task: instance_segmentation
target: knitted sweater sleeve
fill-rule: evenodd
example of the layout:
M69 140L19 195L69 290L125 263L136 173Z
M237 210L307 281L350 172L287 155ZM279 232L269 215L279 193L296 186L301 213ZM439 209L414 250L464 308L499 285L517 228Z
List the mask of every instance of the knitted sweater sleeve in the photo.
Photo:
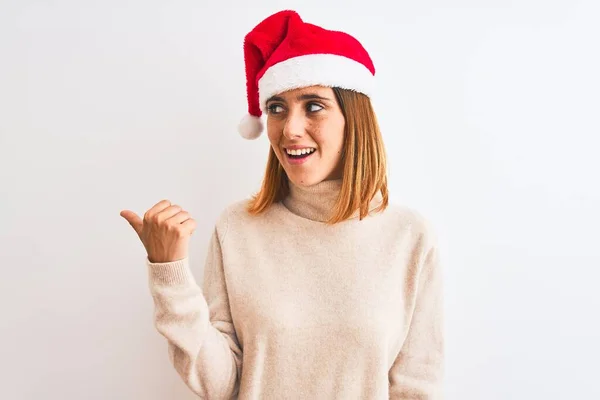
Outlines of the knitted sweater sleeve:
M223 263L219 233L216 226L209 243L204 273L204 281L202 290L197 284L191 272L188 258L166 263L152 263L146 258L149 274L149 285L155 306L154 323L159 333L167 339L169 359L175 369L189 388L203 399L230 399L238 393L242 359L242 350L237 338L230 311L227 290L223 270Z
M419 272L414 283L416 290L414 296L412 315L406 339L389 372L389 386L390 399L443 399L442 383L444 368L443 303L442 273L439 263L439 248L434 244L426 253Z

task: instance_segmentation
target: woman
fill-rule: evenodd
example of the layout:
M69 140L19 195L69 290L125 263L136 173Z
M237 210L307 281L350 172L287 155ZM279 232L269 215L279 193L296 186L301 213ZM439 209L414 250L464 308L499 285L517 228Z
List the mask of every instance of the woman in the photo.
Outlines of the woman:
M415 399L440 398L443 371L442 278L435 235L426 219L413 209L388 204L385 154L379 129L369 98L374 70L370 57L357 40L345 33L329 31L302 21L296 12L284 10L265 19L246 36L244 44L249 114L239 127L243 138L257 138L262 131L261 114L266 113L270 152L262 188L252 199L240 201L226 208L216 222L209 245L202 290L196 283L190 269L187 245L196 224L186 211L164 199L146 212L143 220L129 210L120 214L130 222L146 247L150 287L156 309L155 326L168 341L170 360L189 388L202 398L219 399Z

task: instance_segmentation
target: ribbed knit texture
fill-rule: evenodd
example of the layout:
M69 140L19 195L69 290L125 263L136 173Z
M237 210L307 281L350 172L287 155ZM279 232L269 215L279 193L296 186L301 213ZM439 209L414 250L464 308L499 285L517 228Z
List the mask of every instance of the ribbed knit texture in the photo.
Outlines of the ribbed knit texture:
M202 289L195 281L187 258L168 263L152 263L146 258L149 275L149 285L155 306L155 327L167 340L171 363L190 389L204 399L441 399L444 361L442 274L436 236L429 222L418 212L405 206L390 205L383 213L373 212L362 221L356 218L333 225L325 225L342 185L340 180L322 182L310 188L299 187L290 183L290 195L259 216L251 216L245 212L246 201L239 201L223 210L216 223L208 247ZM371 211L380 203L381 195L372 201Z

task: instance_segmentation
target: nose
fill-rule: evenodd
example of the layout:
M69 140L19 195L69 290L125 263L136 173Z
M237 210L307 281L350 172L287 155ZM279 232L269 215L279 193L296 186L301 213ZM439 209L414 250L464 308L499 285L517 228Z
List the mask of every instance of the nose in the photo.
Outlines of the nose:
M285 122L283 130L283 135L289 140L297 139L305 135L306 127L306 121L302 113L298 112L289 112L288 116Z

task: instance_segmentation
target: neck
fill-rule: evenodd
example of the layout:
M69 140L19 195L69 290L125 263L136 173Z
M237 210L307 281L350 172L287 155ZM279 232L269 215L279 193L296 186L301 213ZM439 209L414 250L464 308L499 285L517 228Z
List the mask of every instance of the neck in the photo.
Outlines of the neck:
M297 185L288 179L288 185L290 190L288 195L283 201L284 206L293 213L304 218L320 222L326 222L332 217L336 203L342 187L342 179L326 180L310 186L303 186ZM379 205L381 200L381 194L379 193L372 201L370 209L371 210ZM356 211L352 218L358 217L358 211Z

